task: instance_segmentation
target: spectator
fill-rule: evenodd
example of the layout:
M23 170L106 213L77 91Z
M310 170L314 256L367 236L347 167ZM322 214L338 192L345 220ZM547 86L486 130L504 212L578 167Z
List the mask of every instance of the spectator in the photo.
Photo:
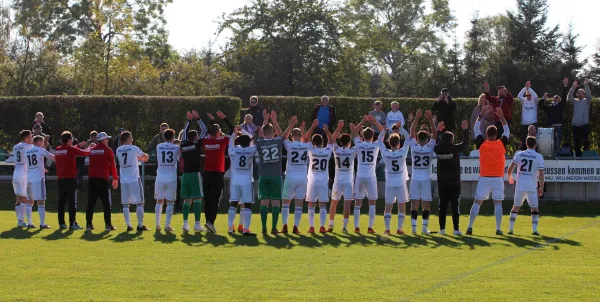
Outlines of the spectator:
M481 94L478 100L478 105L473 109L470 120L470 125L475 125L476 122L479 116L480 118L481 125L480 129L483 134L489 125L494 125L495 121L493 107L489 105L485 94ZM476 140L474 129L472 127L470 137L472 141Z
M254 137L258 129L258 125L257 127L253 122L253 116L250 114L246 114L244 118L244 121L241 126L242 130L243 133L250 136L250 137ZM262 112L261 115L262 117Z
M119 139L121 135L125 130L124 128L119 128L118 131L118 133L116 137L112 139L110 146L114 153L116 154L116 150L122 145L121 140ZM116 161L116 164L119 165L119 163L120 162Z
M34 123L32 128L33 136L41 136L45 138L44 144L44 148L48 150L49 150L49 135L45 133L43 133L43 128L40 124Z
M401 111L399 111L399 102L395 101L391 103L391 111L387 113L386 118L386 126L388 129L392 129L392 128L397 122L401 122L402 127L406 128L405 125L405 120L403 115Z
M581 157L582 153L581 149L583 144L583 150L589 150L589 113L592 97L588 82L587 78L584 82L584 89L577 90L577 100L573 95L574 90L578 88L578 81L574 81L572 86L568 94L568 101L573 107L572 128L573 132L574 146L575 152L577 157Z
M374 116L377 121L381 124L385 124L386 122L386 114L382 109L382 104L380 101L376 101L373 106L374 110L372 110L369 114L370 116ZM379 129L375 125L375 124L370 123L370 125L373 130L375 134L373 140L376 141L380 133Z
M90 133L90 137L86 142L85 148L88 148L92 143L97 144L98 144L97 138L98 134L98 132L96 131L91 131Z
M538 96L532 88L531 90L531 85L530 81L527 81L524 88L519 92L517 99L522 105L522 109L521 111L522 115L521 128L520 130L521 150L527 150L526 139L529 126L533 125L536 129L538 125L537 123L538 119L537 115L538 103Z
M494 110L499 107L502 109L504 117L510 127L512 120L512 108L514 100L512 94L507 90L505 86L498 86L498 96L491 96L489 92L489 85L486 81L484 84L484 93L489 103L493 106ZM502 137L503 131L503 126L498 117L495 117L495 124L498 130L497 137Z
M166 123L162 123L160 126L160 132L153 137L151 141L147 147L145 152L148 153L152 153L156 148L158 144L165 142L163 135L164 131L168 129L169 129L169 125Z
M119 177L116 168L114 154L108 146L108 141L111 137L104 132L98 133L98 144L92 148L89 154L90 162L89 166L88 193L88 202L86 212L86 219L87 223L86 230L90 231L94 229L93 222L94 208L99 197L101 199L104 213L105 231L111 231L117 229L112 225L111 214L111 208L110 187L115 190L118 186ZM112 182L109 181L112 174Z
M334 107L329 104L329 100L328 96L322 96L321 100L319 105L315 106L310 120L318 120L319 124L317 128L316 127L313 134L320 134L323 136L325 145L327 143L326 136L324 136L323 125L327 124L329 129L333 131L335 123L337 122L336 117L336 112Z
M252 116L252 124L258 127L263 125L264 120L262 115L265 108L261 107L263 106L258 105L258 97L253 95L250 99L250 106L246 111L246 115L249 115L248 114Z
M564 86L563 89L562 98L557 95L554 96L552 102L548 105L544 104L549 94L545 93L544 96L539 101L538 105L543 111L547 113L547 126L554 128L554 139L555 155L558 156L560 149L562 145L562 128L564 112L566 105L565 101L569 90L568 86L569 80L565 77L563 81Z
M445 126L444 131L455 131L456 125L454 115L456 111L457 107L456 103L452 99L447 88L443 88L437 100L433 105L431 109L432 112L437 115L439 122L443 121Z
M37 112L34 120L31 127L33 128L36 124L40 125L42 130L40 131L43 133L47 135L49 141L51 138L51 130L49 126L44 122L44 116L42 112Z

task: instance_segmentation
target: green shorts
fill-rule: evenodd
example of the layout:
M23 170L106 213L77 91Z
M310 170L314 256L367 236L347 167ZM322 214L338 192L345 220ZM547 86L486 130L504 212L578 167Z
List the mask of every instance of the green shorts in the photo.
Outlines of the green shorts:
M181 180L181 185L180 194L182 199L194 199L203 198L202 175L198 172L194 172L190 173L183 173Z
M282 177L276 176L278 177L272 176L259 176L259 199L262 200L267 199L282 200L282 192L283 184Z

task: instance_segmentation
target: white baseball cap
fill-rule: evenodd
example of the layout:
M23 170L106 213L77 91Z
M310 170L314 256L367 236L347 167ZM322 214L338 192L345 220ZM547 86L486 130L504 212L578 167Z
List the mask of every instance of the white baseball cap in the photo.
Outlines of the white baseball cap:
M107 135L105 132L100 132L97 136L97 140L100 141L106 140L107 139L111 139L112 137Z

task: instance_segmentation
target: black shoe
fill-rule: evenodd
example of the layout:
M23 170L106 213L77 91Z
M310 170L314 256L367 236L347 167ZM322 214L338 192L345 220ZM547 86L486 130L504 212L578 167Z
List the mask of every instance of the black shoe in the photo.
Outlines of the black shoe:
M74 224L68 228L71 230L82 230L83 228L76 223Z
M496 230L496 235L500 236L504 236L504 233L500 230Z
M117 229L112 225L107 225L105 229L105 231L112 231Z
M137 230L138 231L150 231L150 229L149 229L145 226L141 226L140 228L138 225Z
M243 236L256 236L256 234L252 232L245 232L244 231Z
M130 232L134 230L133 227L129 226L127 228L127 232ZM108 228L107 229L108 231Z
M473 231L472 228L468 228L466 232L466 235L473 235Z
M271 231L271 234L277 236L279 233L279 231L275 228L274 227Z
M265 228L262 229L262 234L265 235L269 234L268 233L267 229Z
M95 229L93 225L94 224L88 223L86 226L86 231L91 231Z

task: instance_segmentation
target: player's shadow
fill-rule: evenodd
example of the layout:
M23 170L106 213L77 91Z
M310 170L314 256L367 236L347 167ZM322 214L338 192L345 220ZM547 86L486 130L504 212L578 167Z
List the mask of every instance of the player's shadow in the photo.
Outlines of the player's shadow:
M82 240L90 241L93 242L103 240L108 238L111 237L109 231L103 231L100 233L93 233L90 231L84 231L84 232L81 237Z
M335 247L337 248L345 243L341 240L339 235L335 233L326 233L321 236L318 237L321 239L321 245L325 245Z
M230 237L233 239L233 245L236 246L250 246L254 247L259 245L260 243L257 237L258 236L244 236L240 234L234 234L234 235Z
M477 248L478 247L487 247L491 246L491 243L487 241L474 236L455 236L454 239L458 241L460 246L467 246L472 250Z
M42 239L50 241L60 240L69 237L74 234L74 230L64 230L58 229L53 232L49 234L46 236L42 237Z
M291 241L289 237L284 235L285 234L281 234L276 236L264 235L262 237L265 242L265 245L279 249L290 249L294 247L294 245Z
M430 236L410 235L394 235L394 237L401 239L404 246L400 247L406 248L421 247L425 247L429 245L429 243L428 238L432 238Z
M41 232L40 228L33 231L32 231L19 227L15 227L11 229L0 233L0 239L28 239Z
M362 234L353 234L355 235L347 234L341 234L340 233L339 238L345 239L349 242L344 243L348 246L356 245L369 246L373 245L376 242L374 237Z
M207 232L205 236L207 240L204 244L209 244L215 246L222 246L228 244L229 244L229 239L225 236L219 234Z
M297 234L292 235L288 234L286 237L290 238L289 239L298 242L295 244L303 247L314 248L322 246L322 242L319 239L317 235L313 234L303 234L295 235Z
M143 233L142 231L132 232L127 232L125 231L118 234L118 235L111 239L112 241L120 243L127 242L132 242L132 241L141 239L140 237Z
M582 245L581 242L576 241L564 238L557 238L546 236L542 236L540 237L534 237L541 243L539 244L544 244L552 246L553 249L556 250L560 249L559 245L580 246Z
M191 233L183 232L181 241L189 246L194 246L201 243L204 243L202 234L199 232Z
M430 236L426 237L432 244L431 248L447 247L454 248L458 248L462 247L462 243L457 241L451 240L451 238L455 238L457 237L452 237L440 235L436 235L438 236Z
M176 235L173 233L168 233L170 232L164 233L157 231L155 231L154 236L155 241L162 242L160 243L170 244L176 241L177 241Z

